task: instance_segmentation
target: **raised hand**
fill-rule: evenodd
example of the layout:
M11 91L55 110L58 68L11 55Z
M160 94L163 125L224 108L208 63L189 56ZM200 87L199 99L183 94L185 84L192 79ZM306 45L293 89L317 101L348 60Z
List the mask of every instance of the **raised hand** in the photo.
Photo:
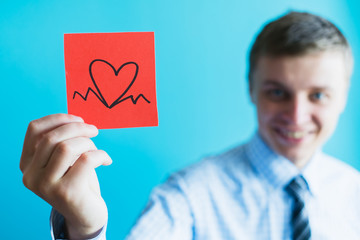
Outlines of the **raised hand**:
M95 236L102 227L106 224L108 216L106 204L101 196L99 184L95 170L99 165L109 165L113 162L106 152L97 149L93 142L89 139L99 133L95 126L84 123L82 119L73 115L61 114L54 114L30 122L25 138L20 164L20 168L23 173L23 181L24 185L51 205L64 216L68 234L67 238L74 239L89 238Z

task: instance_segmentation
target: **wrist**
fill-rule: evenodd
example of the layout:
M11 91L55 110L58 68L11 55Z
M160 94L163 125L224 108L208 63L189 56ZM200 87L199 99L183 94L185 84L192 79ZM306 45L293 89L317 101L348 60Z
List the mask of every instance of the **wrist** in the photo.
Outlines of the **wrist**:
M72 240L82 240L91 239L96 237L99 236L102 231L104 227L105 226L89 228L77 227L65 221L65 235L67 239Z

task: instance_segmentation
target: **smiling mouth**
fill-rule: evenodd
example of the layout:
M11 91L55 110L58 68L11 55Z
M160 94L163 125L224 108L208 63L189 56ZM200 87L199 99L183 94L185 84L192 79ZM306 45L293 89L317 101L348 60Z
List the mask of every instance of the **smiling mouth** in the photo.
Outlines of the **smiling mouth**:
M304 131L293 131L285 129L277 128L276 127L275 132L276 132L283 138L284 138L289 141L293 141L298 142L302 141L309 133L310 132Z
M301 131L282 131L283 135L285 135L287 137L296 139L300 139L304 137L305 136L305 132Z

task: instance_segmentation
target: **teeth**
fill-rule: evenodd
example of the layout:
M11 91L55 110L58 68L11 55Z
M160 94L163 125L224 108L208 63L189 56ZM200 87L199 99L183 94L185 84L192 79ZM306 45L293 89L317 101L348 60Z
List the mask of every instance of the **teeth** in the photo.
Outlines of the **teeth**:
M302 138L305 134L304 132L298 131L287 131L285 132L284 132L286 136L291 138L298 139Z

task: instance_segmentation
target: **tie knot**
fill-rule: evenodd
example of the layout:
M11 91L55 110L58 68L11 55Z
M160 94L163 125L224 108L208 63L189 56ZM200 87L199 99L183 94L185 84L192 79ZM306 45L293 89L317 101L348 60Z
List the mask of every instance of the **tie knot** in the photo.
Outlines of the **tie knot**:
M285 190L291 195L299 200L303 200L303 196L307 188L307 183L303 176L299 175L299 176L294 177L290 183L286 186Z

